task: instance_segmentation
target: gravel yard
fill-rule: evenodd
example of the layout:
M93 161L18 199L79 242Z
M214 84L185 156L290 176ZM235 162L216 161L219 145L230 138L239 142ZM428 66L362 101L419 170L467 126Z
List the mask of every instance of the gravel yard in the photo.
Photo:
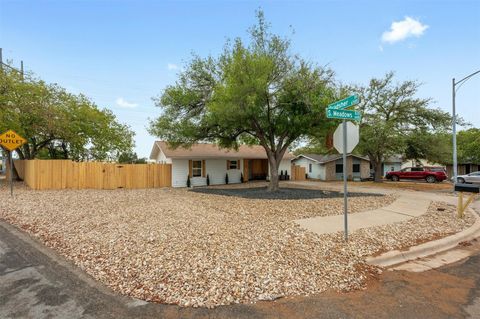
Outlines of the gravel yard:
M390 249L405 247L433 237L440 237L463 229L473 224L474 218L469 215L463 220L454 219L454 207L434 202L426 215L402 223L357 231L350 236L350 243L343 243L343 233L319 236L305 231L293 223L294 219L341 214L343 200L339 198L326 198L287 200L279 199L251 199L234 196L221 196L178 189L119 190L109 191L84 190L80 191L35 191L17 188L13 200L5 188L0 191L0 217L41 239L47 245L55 249L97 279L121 293L146 300L173 304L211 307L234 303L242 303L273 299L284 296L316 294L331 288L346 291L364 287L370 272L375 270L365 264L365 256ZM387 206L396 199L394 195L382 196L359 196L349 199L351 213ZM445 207L446 211L437 211L437 206Z

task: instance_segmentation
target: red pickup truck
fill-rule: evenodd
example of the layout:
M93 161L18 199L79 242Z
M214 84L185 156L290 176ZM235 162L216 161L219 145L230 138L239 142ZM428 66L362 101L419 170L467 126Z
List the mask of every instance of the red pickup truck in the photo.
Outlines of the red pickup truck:
M427 181L425 182L431 183L440 182L445 180L448 178L444 167L408 167L410 168L405 168L399 171L395 171L387 172L385 178L394 181L398 181L401 179L423 179Z

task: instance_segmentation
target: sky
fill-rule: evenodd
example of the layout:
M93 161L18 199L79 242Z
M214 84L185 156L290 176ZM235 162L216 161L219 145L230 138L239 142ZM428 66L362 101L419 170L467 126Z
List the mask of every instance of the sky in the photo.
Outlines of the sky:
M247 29L256 22L255 11L261 7L274 33L291 38L292 51L320 66L328 66L336 72L336 79L341 83L366 85L372 77L381 77L390 71L396 72L396 81L415 80L423 83L417 96L433 98L432 106L451 112L452 78L460 79L480 69L480 0L369 1L363 0L341 1L168 1L59 0L53 1L0 0L0 46L3 50L3 60L13 60L14 66L19 66L23 59L26 71L31 71L45 81L59 84L73 93L84 93L98 105L112 110L121 122L128 124L135 132L136 151L140 157L148 157L155 139L146 130L150 119L158 117L162 112L151 99L160 95L167 85L174 84L181 70L195 53L201 56L218 55L227 40L239 37L247 39ZM463 85L457 92L457 113L476 127L480 127L480 106L478 95L480 91L480 73Z

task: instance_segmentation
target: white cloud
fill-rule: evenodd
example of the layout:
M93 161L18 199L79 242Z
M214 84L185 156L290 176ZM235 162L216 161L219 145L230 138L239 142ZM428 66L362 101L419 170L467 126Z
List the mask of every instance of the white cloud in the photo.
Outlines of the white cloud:
M122 97L120 97L116 99L116 104L121 107L126 108L134 108L138 106L138 104L136 103L132 103L127 101Z
M168 70L177 70L179 68L176 64L172 63L168 63L167 66Z
M418 37L422 36L425 31L429 26L421 23L421 22L410 17L405 17L405 19L401 21L394 22L392 23L389 31L385 31L382 35L382 42L386 42L392 44L396 42L404 40L410 37Z

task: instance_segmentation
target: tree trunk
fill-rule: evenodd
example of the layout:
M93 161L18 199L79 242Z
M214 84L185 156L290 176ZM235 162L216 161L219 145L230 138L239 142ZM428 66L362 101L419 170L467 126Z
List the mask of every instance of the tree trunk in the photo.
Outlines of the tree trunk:
M380 182L382 181L382 177L383 175L381 161L375 161L374 164L374 182Z
M279 189L279 176L278 172L279 162L275 157L275 155L268 152L267 153L270 170L270 177L269 186L268 184L267 190L272 192L280 190Z

